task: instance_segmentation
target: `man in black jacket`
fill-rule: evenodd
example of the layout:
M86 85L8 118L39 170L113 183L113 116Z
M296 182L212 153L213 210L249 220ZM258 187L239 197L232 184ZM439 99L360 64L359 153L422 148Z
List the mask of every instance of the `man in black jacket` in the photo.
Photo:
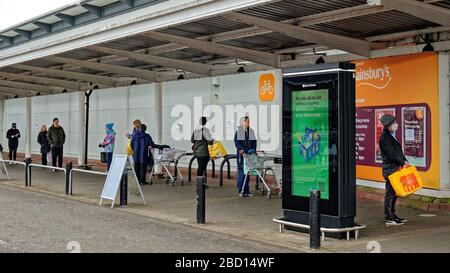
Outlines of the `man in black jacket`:
M401 225L408 220L399 217L395 214L396 194L389 180L389 176L404 167L408 167L408 162L404 155L402 148L395 135L395 134L398 129L398 125L394 116L386 114L381 117L380 121L384 127L383 132L379 140L379 145L382 157L383 158L382 171L383 176L386 181L385 209L385 221L386 225Z
M7 135L9 152L9 160L13 160L16 161L17 151L19 142L19 138L21 137L19 130L17 128L16 123L12 123L12 128L7 131Z

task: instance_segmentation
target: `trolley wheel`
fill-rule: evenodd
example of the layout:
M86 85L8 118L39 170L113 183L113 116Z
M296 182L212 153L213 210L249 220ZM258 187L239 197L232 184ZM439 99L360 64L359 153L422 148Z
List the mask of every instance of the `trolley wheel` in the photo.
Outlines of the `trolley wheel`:
M281 199L282 195L282 191L280 190L278 193L278 197L280 197Z
M267 195L267 199L271 199L272 194L271 193L270 191Z

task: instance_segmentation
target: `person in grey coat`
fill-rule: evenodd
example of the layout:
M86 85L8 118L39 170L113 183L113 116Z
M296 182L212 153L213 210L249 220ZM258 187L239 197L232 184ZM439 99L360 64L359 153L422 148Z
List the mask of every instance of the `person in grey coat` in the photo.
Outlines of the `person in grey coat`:
M197 173L197 177L205 176L207 165L210 159L208 145L212 145L214 142L214 140L209 129L205 127L207 121L207 117L200 117L200 127L194 131L191 137L191 141L193 144L192 148L193 152L193 155L197 157L198 166Z

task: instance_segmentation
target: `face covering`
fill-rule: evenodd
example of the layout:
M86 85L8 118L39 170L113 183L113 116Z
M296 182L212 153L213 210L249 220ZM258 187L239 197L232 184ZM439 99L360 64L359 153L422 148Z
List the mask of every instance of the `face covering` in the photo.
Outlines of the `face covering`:
M391 128L393 132L396 132L398 129L398 123L393 123L395 124L392 124Z

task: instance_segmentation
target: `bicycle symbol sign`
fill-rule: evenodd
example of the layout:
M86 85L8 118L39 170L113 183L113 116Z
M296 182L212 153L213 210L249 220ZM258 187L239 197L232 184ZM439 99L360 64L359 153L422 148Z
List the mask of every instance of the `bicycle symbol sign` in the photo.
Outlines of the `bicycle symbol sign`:
M273 101L273 100L275 96L275 77L273 73L268 73L266 74L262 74L259 79L259 87L258 91L259 93L259 97L261 101Z

